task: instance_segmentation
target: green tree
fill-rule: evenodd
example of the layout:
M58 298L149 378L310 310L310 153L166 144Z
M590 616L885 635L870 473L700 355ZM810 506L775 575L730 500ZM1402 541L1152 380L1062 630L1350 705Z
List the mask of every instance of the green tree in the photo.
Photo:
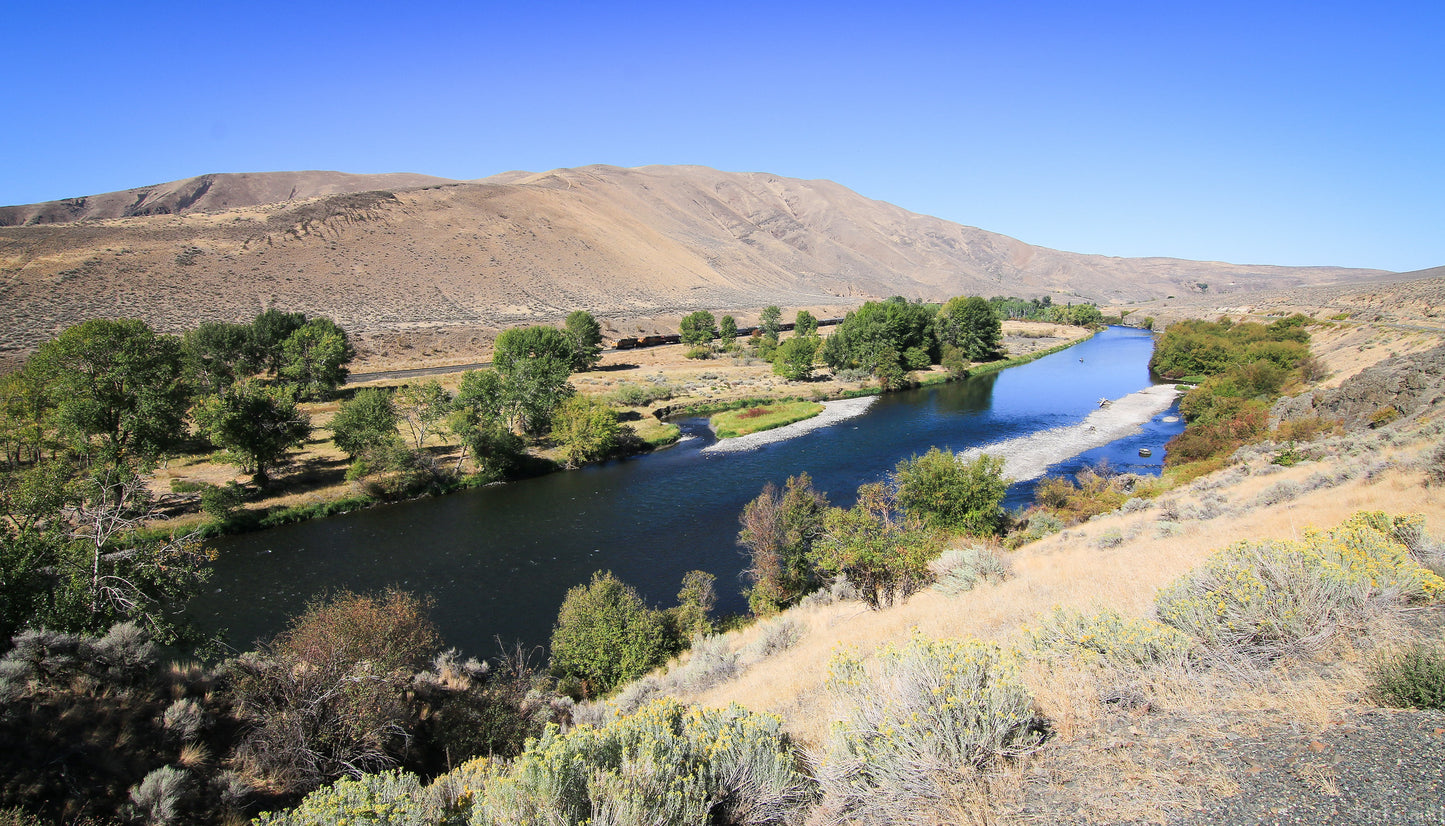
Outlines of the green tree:
M502 380L501 385L504 406L510 423L524 433L539 435L547 431L553 411L572 392L568 382L572 361L572 346L566 335L556 328L539 326L509 329L501 333L495 341L493 359L495 370Z
M746 505L739 518L741 527L737 542L749 550L750 563L745 575L751 584L747 590L749 605L754 614L761 616L772 614L796 602L821 584L811 557L813 545L823 533L823 518L828 509L827 496L816 490L809 475L804 473L788 478L782 491L769 482L757 497Z
M845 576L869 606L876 609L892 604L896 597L906 597L927 582L927 564L938 552L939 546L935 535L911 521L901 521L893 517L891 500L883 486L876 484L860 486L857 505L849 509L832 508L823 517L823 534L813 545L809 556L820 572Z
M249 325L224 322L204 322L182 335L181 344L187 378L196 394L209 394L222 391L233 382L255 371L256 367L252 359L252 338L253 328Z
M181 347L176 337L156 335L143 321L132 319L110 320L94 319L68 329L39 348L26 365L26 371L42 384L61 436L84 453L100 452L115 459L124 456L152 459L177 445L184 435L184 417L190 398L182 378Z
M933 319L937 312L928 305L912 304L901 298L895 297L883 302L868 302L848 315L825 341L820 354L823 361L835 371L845 369L864 369L878 379L886 390L903 385L907 371L935 362L939 354L933 330Z
M939 311L935 320L936 335L941 345L956 347L972 362L995 360L1003 355L1001 322L989 302L980 297L953 297Z
M283 458L289 449L302 445L311 432L310 418L298 409L289 391L285 388L265 387L252 379L234 384L224 392L204 398L195 408L194 417L203 434L213 443L236 456L243 471L252 473L257 487L266 487L269 482L269 470Z
M345 331L328 318L317 318L308 321L292 333L285 341L282 347L284 359L280 375L297 386L299 396L304 399L325 399L346 380L349 372L346 366L354 359L355 352Z
M416 451L421 452L428 437L432 435L454 409L453 397L434 378L422 383L405 385L396 392L394 403L399 417L406 425L412 436Z
M551 640L552 666L557 677L580 679L588 696L601 696L663 664L677 649L677 641L668 637L662 613L647 607L635 589L619 580L609 571L594 574L589 585L577 585L569 590L561 606Z
M759 334L763 337L777 340L781 329L781 310L776 304L765 308L761 313L758 328Z
M812 336L816 334L818 330L818 321L808 310L799 310L796 317L794 329L795 336L803 337Z
M398 439L398 415L393 403L391 391L380 388L361 388L352 399L342 401L329 426L333 433L333 441L337 447L353 459L381 445Z
M681 588L677 596L678 606L674 610L675 623L679 634L684 638L690 639L698 636L712 634L715 629L711 616L716 604L715 575L699 570L691 570L684 575Z
M448 430L460 440L463 447L457 466L458 472L469 451L480 473L500 478L512 467L523 452L522 440L509 428L506 415L506 393L501 376L493 370L465 371L460 382L454 410L447 422Z
M964 461L955 454L934 447L922 456L915 455L897 463L892 479L898 506L933 529L981 536L997 534L1003 523L1004 515L1001 504L1009 483L1002 473L1004 458L986 454L971 462Z
M577 310L568 315L565 324L564 331L572 346L572 356L571 369L575 372L583 372L593 369L601 361L602 344L601 325L591 314L583 310Z
M209 574L208 559L193 536L158 538L140 535L138 529L155 516L146 481L125 463L94 463L79 474L74 466L62 461L45 461L25 471L0 478L0 605L0 630L7 634L28 626L73 633L102 633L118 622L133 622L150 630L161 642L171 643L189 636L178 610L195 595Z
M23 461L39 462L45 448L53 446L49 424L54 405L47 394L46 380L32 359L19 371L0 377L0 438L4 439L6 464L17 468Z
M773 372L790 381L806 381L811 377L816 353L822 341L814 336L795 336L779 344L773 355Z
M284 350L284 344L291 335L307 322L306 314L300 312L290 313L275 309L269 309L258 315L251 323L250 344L250 357L259 369L264 369L276 377L280 377L281 371L287 360Z
M587 396L578 394L566 399L558 410L554 422L553 437L563 448L569 467L576 467L588 461L599 459L609 454L617 445L621 430L617 414L609 405Z
M705 310L699 310L684 317L680 324L681 339L683 343L695 346L706 345L718 338L719 334L713 314Z
M723 315L720 320L719 325L719 336L726 348L732 346L738 334L738 329L736 321L734 317L730 315Z

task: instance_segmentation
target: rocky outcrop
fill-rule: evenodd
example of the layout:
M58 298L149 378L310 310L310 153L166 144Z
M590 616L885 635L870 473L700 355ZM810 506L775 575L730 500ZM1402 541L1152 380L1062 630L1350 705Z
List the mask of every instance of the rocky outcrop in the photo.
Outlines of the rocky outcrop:
M1272 410L1273 423L1286 419L1314 416L1341 421L1347 428L1356 429L1394 418L1407 417L1445 400L1445 344L1424 352L1395 357L1363 370L1337 388L1313 391L1280 400ZM1389 413L1391 406L1397 412Z

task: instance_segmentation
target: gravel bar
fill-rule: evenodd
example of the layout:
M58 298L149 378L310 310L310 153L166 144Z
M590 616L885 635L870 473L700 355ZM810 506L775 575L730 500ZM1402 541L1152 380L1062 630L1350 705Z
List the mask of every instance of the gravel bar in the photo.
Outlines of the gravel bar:
M703 453L720 453L745 451L799 436L803 434L864 413L876 399L876 395L823 402L824 410L814 417L780 427L743 436L722 439L703 449Z
M1004 476L1017 482L1042 476L1050 466L1087 450L1105 445L1138 432L1145 423L1171 406L1180 393L1173 385L1155 385L1113 401L1090 414L1080 424L1052 429L1033 434L966 450L959 455L970 462L984 453L1005 457Z

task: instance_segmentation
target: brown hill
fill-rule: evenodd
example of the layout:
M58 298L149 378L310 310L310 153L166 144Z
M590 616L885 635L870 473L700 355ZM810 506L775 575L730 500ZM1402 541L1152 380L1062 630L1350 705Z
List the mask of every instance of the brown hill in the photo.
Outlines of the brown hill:
M172 182L99 195L72 198L29 205L0 207L0 227L210 211L283 202L322 196L391 188L409 188L452 182L446 179L408 173L395 173L363 175L325 171L302 171L298 172L209 174Z
M0 227L0 298L11 311L0 345L15 357L66 326L89 317L140 316L163 330L179 331L206 319L242 320L271 305L323 314L362 334L367 365L405 361L405 347L418 355L464 359L485 351L491 330L515 324L558 321L569 311L585 307L607 321L613 334L674 320L695 308L740 314L771 304L835 311L874 297L942 298L960 294L1052 295L1055 300L1134 301L1200 292L1202 283L1210 296L1379 278L1382 272L1321 267L1263 267L1157 258L1129 259L1059 252L868 199L835 183L677 166L630 169L598 166L536 174L516 172L477 182L451 182L420 176L344 176L334 172L218 175L122 193L5 210L19 225ZM80 221L54 222L67 210Z

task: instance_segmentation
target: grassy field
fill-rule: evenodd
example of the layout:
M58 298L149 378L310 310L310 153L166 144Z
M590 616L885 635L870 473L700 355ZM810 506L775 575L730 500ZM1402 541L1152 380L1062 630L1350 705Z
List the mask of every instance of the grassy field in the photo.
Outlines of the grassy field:
M711 419L711 426L719 439L743 436L772 429L814 417L823 411L823 404L809 401L793 401L717 413Z

